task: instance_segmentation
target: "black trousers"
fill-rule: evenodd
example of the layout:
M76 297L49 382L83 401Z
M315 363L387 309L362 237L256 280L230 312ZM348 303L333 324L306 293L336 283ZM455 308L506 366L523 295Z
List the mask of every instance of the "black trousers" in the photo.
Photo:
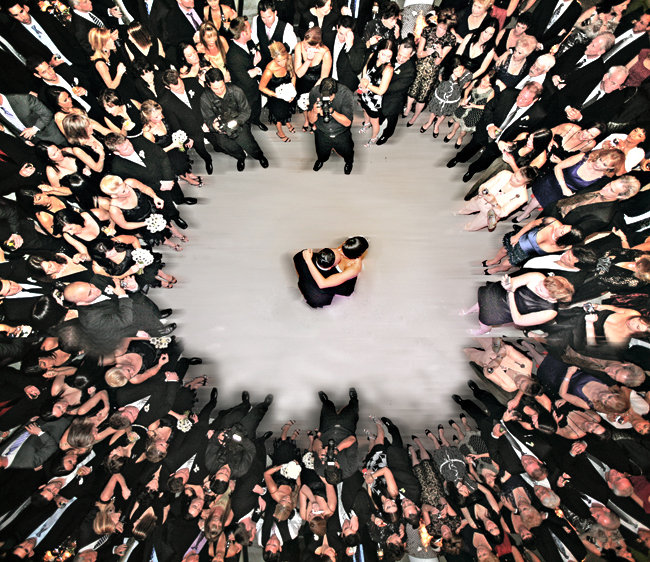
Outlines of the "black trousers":
M247 154L253 158L258 160L263 157L263 152L253 136L250 128L250 124L246 123L240 130L238 135L234 139L222 134L216 134L216 140L220 149L227 154L238 160L244 159Z
M486 145L472 139L468 144L459 151L455 158L459 162L467 162L483 148L483 151L477 160L473 161L468 168L468 173L475 174L486 169L500 154L498 147L496 142L491 142Z
M328 160L333 148L343 158L346 163L352 164L354 160L354 145L350 128L349 128L333 137L317 129L315 133L315 143L318 161L324 162Z
M381 136L385 138L386 140L390 138L394 133L399 119L399 115L392 115L388 116L385 116L384 119L386 123L386 126Z
M324 433L336 425L338 425L354 433L359 419L359 403L357 398L350 398L349 403L338 412L333 402L329 399L323 402L320 415L319 424L320 431Z

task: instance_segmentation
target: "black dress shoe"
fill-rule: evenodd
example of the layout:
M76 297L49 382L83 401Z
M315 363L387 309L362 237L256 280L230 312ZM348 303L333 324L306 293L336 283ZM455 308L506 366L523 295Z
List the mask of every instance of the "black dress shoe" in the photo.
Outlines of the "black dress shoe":
M262 441L264 441L271 437L273 434L273 432L271 431L266 431L261 437Z
M244 159L241 159L237 160L237 170L241 172L242 171L245 169L245 161Z
M264 405L268 407L269 406L270 406L273 401L273 395L271 394L267 394L263 402Z
M385 144L388 140L388 137L382 136L377 140L376 145L381 145Z
M210 161L206 163L206 172L210 175L212 174L214 169L213 167L213 163L214 162Z
M358 398L356 389L353 387L352 386L349 390L349 395L350 399L356 399Z
M218 389L215 387L213 387L211 391L210 397L210 401L214 403L217 399L218 395Z
M318 160L314 163L313 168L314 171L319 171L323 166L323 162L319 160Z
M269 163L266 157L262 156L259 160L261 167L265 169L269 167Z
M183 204L189 205L193 205L197 204L198 201L197 198L191 197L186 197L180 202Z
M197 357L193 357L188 360L188 361L190 365L198 365L203 363L203 361L201 358Z
M386 427L393 425L392 421L389 418L385 417L381 417L382 424L383 422Z
M184 230L188 228L188 224L182 218L178 217L177 217L173 219L173 220L179 228L183 229Z
M344 164L344 171L345 175L350 175L353 167L353 163L349 162Z
M262 131L268 131L268 127L264 124L260 122L254 124Z
M449 425L453 427L456 423L455 420L451 419L448 420Z
M325 403L326 402L329 400L327 395L325 392L321 391L318 392L319 399L320 397L321 402Z
M468 171L463 175L462 180L463 182L467 182L470 181L474 174L473 173Z
M249 403L250 401L250 399L249 392L244 390L243 392L242 390L241 398L243 403Z
M173 311L171 308L167 308L167 309L160 310L159 314L159 318L162 319L168 318L171 315Z
M415 123L407 122L406 125L407 129L408 127L412 127L414 124Z
M458 162L459 161L455 158L453 158L447 162L446 167L451 168L453 168Z
M414 440L418 439L419 438L415 435L411 435L411 439Z
M456 403L460 404L462 403L462 399L461 396L457 395L458 394L454 394L453 393L452 398Z
M479 389L478 385L472 380L469 380L467 383L468 387L473 391L475 391Z
M170 334L177 328L177 324L175 323L170 323L159 330L159 335L161 336L165 336Z

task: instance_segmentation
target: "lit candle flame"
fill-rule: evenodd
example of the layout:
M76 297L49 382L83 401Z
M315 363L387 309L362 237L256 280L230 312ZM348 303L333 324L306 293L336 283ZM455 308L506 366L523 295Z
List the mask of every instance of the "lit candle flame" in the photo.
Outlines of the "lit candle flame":
M419 528L420 539L421 541L422 546L426 549L429 545L433 537L429 534L427 530L425 525L422 523Z

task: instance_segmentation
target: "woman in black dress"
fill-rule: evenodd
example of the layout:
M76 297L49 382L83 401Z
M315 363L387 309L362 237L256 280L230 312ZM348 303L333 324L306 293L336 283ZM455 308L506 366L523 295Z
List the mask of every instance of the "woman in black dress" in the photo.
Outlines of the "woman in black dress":
M506 275L500 283L488 283L478 290L478 302L470 309L464 313L479 312L479 328L473 331L474 335L481 335L489 332L492 326L514 323L515 325L526 327L542 325L552 321L557 315L557 302L570 302L574 293L574 287L567 279L557 276L548 276L535 272L523 274L513 279Z
M277 129L276 135L284 142L290 142L290 138L285 135L282 126L286 125L288 131L294 134L295 130L290 121L292 113L291 105L296 95L296 76L293 66L293 62L283 43L274 42L269 45L269 50L273 60L268 63L260 80L259 89L268 99L269 121L275 124Z
M175 132L169 130L160 105L152 100L147 100L142 104L140 112L143 125L143 136L148 140L158 145L167 153L172 167L177 177L192 185L202 185L201 178L191 173L191 162L186 150L193 146L193 140L185 136L185 141L174 140L173 136Z
M142 133L142 129L139 111L140 107L140 103L134 100L123 101L123 99L116 90L107 89L102 92L98 99L105 112L104 119L107 126L112 132L126 136L128 138L139 137Z
M106 28L92 28L88 34L88 40L93 51L91 58L100 80L106 88L117 90L126 99L133 99L137 98L137 92L134 85L127 66L127 62L118 51L110 29Z

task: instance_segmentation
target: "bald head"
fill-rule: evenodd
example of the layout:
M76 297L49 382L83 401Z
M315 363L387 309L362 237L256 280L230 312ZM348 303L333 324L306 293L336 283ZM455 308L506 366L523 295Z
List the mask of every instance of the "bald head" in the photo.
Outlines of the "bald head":
M63 291L64 298L68 301L79 306L82 306L90 304L98 298L101 294L101 290L90 283L82 282L72 282Z

